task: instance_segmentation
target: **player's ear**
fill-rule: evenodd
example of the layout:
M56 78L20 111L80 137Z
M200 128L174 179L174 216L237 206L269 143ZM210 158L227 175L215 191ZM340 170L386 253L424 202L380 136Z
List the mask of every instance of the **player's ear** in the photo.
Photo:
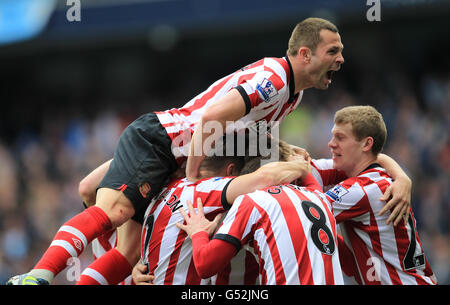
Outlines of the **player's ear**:
M235 174L234 172L235 168L235 164L233 163L229 163L226 168L226 175L229 176L234 176Z
M371 151L372 147L374 143L374 141L372 137L366 137L363 141L363 151Z
M311 59L312 55L312 51L308 47L302 46L304 47L300 47L298 51L298 56L299 54L300 59L306 63L309 63Z

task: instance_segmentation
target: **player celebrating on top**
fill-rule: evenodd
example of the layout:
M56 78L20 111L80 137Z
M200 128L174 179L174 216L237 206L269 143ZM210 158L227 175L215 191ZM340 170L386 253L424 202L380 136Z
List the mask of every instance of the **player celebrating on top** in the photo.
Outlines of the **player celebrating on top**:
M200 149L211 134L202 127L209 122L219 122L224 129L228 121L241 120L245 123L265 121L270 122L278 122L295 109L300 102L305 89L310 88L327 89L331 82L333 73L338 70L345 60L342 55L343 45L336 26L325 20L317 18L308 18L296 26L289 41L287 55L283 58L265 58L245 67L236 73L220 80L213 85L207 93L213 95L221 94L223 86L227 87L231 85L236 90L231 90L222 98L220 103L213 103L203 115L194 133L190 147L190 152L186 170L187 179L195 180L198 176L199 166L206 152Z
M128 269L120 270L123 274L130 274L132 265L138 257L139 239L127 239L126 236L138 236L143 214L149 202L167 182L169 176L184 163L188 154L184 151L189 150L186 175L191 180L197 180L199 165L207 152L203 150L207 139L218 138L219 134L211 135L204 127L210 122L217 122L223 127L229 122L239 121L244 123L273 122L280 121L298 106L304 89L313 87L325 89L329 86L333 72L338 70L343 62L342 52L343 46L337 29L331 22L318 18L308 18L296 26L289 41L287 56L282 58L266 58L237 71L215 82L204 92L194 98L181 108L165 111L145 114L129 125L122 134L112 160L94 171L92 181L87 188L93 194L96 189L95 204L66 222L56 234L50 246L41 259L29 274L20 277L17 283L22 284L35 284L50 283L56 275L66 267L67 259L78 256L93 239L119 226L117 251L111 256L106 256L113 262L127 260L130 264ZM400 182L400 194L409 193L410 182L408 177L401 181L405 176L403 172L397 172L397 178ZM195 150L200 145L201 151ZM127 221L131 218L137 221Z

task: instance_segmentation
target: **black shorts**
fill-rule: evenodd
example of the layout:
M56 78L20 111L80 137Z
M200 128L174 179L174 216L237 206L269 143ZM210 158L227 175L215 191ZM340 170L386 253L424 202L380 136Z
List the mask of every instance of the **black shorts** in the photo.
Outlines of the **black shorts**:
M175 172L178 166L172 152L171 147L172 141L154 113L148 113L138 118L127 127L120 136L118 144L115 150L113 159L105 176L100 183L99 188L109 188L123 191L124 195L131 201L135 210L135 213L132 219L142 224L145 211L152 198L159 193L167 183L171 174ZM151 190L145 199L139 191L139 186L146 182L151 186Z

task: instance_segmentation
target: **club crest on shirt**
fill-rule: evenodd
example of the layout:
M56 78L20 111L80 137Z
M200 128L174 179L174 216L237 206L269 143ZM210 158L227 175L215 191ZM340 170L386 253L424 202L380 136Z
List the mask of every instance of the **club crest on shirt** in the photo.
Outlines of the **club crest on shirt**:
M257 84L256 88L258 92L259 97L266 102L268 102L274 97L278 95L278 91L277 90L271 81L265 78L264 78L262 82L259 84Z
M336 186L327 191L326 194L330 197L336 202L341 202L341 198L349 192L349 191L342 186L340 185L336 185Z

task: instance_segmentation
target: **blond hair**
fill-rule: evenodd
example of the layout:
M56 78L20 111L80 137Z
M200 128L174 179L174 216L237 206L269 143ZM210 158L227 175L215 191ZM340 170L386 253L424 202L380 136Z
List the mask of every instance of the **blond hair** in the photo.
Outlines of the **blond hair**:
M320 34L321 30L328 30L338 34L338 29L334 24L327 20L320 18L315 18L311 17L304 20L298 23L294 29L289 40L287 54L293 56L295 56L300 48L300 47L305 46L309 48L314 53L318 44L321 40Z
M373 137L373 145L371 151L375 156L382 151L387 137L387 130L382 116L373 106L349 106L341 109L335 113L334 120L334 124L339 124L352 123L352 131L355 138L359 141L367 137Z

